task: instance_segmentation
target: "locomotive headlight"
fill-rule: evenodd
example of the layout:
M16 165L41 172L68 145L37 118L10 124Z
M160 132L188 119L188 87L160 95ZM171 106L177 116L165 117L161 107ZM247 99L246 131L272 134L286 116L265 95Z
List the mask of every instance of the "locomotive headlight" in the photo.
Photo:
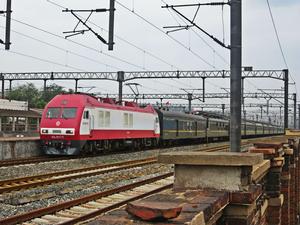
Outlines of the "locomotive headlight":
M42 133L45 134L49 133L48 132L48 130L46 129L42 129Z
M72 130L66 130L66 134L73 134L75 132Z

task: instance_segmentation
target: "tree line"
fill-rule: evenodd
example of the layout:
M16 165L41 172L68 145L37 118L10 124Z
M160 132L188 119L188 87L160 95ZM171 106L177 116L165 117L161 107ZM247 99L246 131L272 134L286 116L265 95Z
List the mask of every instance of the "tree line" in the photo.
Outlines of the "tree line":
M69 89L66 91L63 87L56 84L52 84L48 86L47 87L45 92L41 89L37 88L33 83L28 83L15 87L10 91L6 94L6 98L11 100L28 101L28 104L30 108L44 108L47 103L55 96L62 93L74 93L73 89Z

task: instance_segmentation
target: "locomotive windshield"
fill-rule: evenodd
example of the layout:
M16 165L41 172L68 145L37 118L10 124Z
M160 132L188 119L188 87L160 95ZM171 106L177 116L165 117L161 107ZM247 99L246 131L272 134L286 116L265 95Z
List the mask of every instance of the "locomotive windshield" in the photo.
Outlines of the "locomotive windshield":
M60 115L60 110L62 109L58 108L48 108L46 116L46 118L50 118L50 119L54 118L58 118Z
M78 108L62 108L64 109L57 107L50 107L52 108L48 108L47 112L46 117L50 119L54 118L58 118L69 119L74 118L76 117L77 109Z
M63 108L62 114L62 118L68 119L71 118L75 118L77 110L76 108Z

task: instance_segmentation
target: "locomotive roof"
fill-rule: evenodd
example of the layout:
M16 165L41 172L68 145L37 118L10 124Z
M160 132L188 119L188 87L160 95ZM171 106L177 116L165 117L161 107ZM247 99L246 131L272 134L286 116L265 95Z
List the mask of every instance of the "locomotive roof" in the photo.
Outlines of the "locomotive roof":
M101 102L100 100L93 96L86 94L62 94L55 96L47 105L47 107L93 107L99 107L108 109L123 110L140 112L149 113L156 113L154 109L151 105L147 105L146 107L142 108L134 104L129 105L131 106L126 106Z

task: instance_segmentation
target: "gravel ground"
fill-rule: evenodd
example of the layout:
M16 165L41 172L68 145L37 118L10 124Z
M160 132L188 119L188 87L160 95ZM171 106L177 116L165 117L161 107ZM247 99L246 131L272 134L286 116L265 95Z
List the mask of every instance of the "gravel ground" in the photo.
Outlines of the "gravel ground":
M118 187L148 178L150 178L168 172L172 172L172 167L170 166L158 164L154 164L125 170L107 174L64 182L51 185L44 187L31 189L23 192L17 192L0 196L3 199L0 203L0 219L44 207L65 201L71 200L81 196L91 194L96 192L103 191ZM23 198L29 198L33 196L41 196L49 193L53 193L53 196L46 198L40 198L37 200L26 204L18 205L20 200Z
M39 187L28 190L4 194L0 195L0 218L3 218L55 204L56 203L77 198L81 196L118 187L168 172L173 171L172 167L169 165L154 164L115 172L91 177L77 179L70 181L48 185L43 187ZM5 167L0 168L0 180L42 174L64 170L75 169L122 161L133 160L156 156L161 152L187 151L198 150L202 148L225 144L225 142L214 143L198 145L174 147L165 149L159 149L136 152L108 155L78 159L62 160L42 163Z
M156 156L161 152L184 151L189 151L204 148L208 146L213 146L223 144L225 143L212 143L207 145L203 144L201 145L183 146L164 149L159 149L128 153L108 155L92 157L77 159L63 160L48 162L39 163L5 167L0 167L0 180L11 179L20 177L29 176L54 172L64 170L94 166L109 163L131 160L139 159Z

